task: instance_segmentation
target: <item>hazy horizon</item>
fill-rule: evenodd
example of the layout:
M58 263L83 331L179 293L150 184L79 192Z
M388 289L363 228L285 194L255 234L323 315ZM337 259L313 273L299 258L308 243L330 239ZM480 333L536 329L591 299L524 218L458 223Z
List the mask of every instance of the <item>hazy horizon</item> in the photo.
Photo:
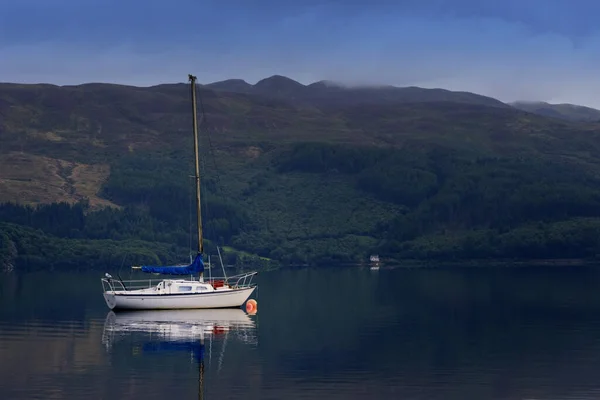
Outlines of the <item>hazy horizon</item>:
M307 85L324 79L349 84L371 84L445 89L471 92L496 98L504 102L525 101L544 101L550 103L569 103L600 108L600 81L593 76L600 65L600 33L594 18L600 10L600 3L582 0L576 4L557 0L507 0L502 2L478 0L407 0L399 4L390 0L374 0L368 4L351 0L308 1L266 0L253 4L238 0L172 1L147 0L143 6L133 0L57 0L51 3L41 0L21 0L0 3L0 81L19 83L45 83L65 85L99 82L144 86L184 81L188 73L194 73L202 84L236 78L252 83L273 75L283 75Z

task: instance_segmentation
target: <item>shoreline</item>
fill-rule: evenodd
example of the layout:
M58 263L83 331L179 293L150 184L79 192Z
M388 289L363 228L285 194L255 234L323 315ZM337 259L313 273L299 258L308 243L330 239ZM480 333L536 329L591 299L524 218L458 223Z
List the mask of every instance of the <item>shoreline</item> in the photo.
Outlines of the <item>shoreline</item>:
M504 267L508 268L521 267L567 267L600 265L600 260L586 259L575 259L571 258L569 259L475 259L453 260L430 260L408 259L393 259L381 261L378 266L383 269L400 268L426 268L449 267L479 267L483 268L488 267ZM333 268L350 267L369 268L374 264L367 262L363 263L351 263L321 264L287 265L278 267L278 269L322 268Z

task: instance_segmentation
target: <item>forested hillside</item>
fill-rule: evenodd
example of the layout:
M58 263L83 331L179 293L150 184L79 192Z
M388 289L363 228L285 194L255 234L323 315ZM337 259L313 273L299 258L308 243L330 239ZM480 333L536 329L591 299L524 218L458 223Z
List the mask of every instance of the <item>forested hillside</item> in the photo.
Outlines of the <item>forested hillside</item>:
M476 94L410 88L332 88L323 82L306 86L279 76L253 86L235 80L200 87L201 147L203 166L203 213L209 253L217 243L224 248L227 263L265 268L280 265L314 264L323 266L367 261L369 254L378 253L385 260L425 260L595 258L600 249L600 124L562 121L528 113ZM118 268L121 264L185 262L193 245L192 139L188 86L181 84L144 88L99 84L68 87L2 84L0 88L0 203L0 262L3 268Z

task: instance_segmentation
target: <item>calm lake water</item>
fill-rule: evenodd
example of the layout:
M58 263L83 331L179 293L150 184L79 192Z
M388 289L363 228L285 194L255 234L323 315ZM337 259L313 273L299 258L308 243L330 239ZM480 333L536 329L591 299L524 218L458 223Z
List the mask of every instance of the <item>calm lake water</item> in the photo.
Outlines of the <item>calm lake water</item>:
M486 268L370 269L288 270L264 273L259 276L258 314L249 317L243 310L230 310L222 313L182 312L111 313L103 302L99 278L104 272L7 274L0 275L0 398L5 399L119 399L124 398L171 399L382 399L600 399L600 267L519 268Z

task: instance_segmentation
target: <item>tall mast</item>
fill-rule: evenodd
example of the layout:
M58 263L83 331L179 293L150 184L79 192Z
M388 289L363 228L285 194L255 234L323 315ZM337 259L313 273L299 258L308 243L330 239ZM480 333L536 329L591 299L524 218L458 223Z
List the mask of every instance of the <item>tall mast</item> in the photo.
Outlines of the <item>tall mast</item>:
M198 240L198 253L203 253L202 221L201 210L200 187L200 175L199 160L198 137L197 109L196 102L196 77L190 74L189 75L189 80L191 83L191 94L192 98L193 118L194 145L195 163L196 198L197 208L197 218ZM200 273L201 278L204 273Z

